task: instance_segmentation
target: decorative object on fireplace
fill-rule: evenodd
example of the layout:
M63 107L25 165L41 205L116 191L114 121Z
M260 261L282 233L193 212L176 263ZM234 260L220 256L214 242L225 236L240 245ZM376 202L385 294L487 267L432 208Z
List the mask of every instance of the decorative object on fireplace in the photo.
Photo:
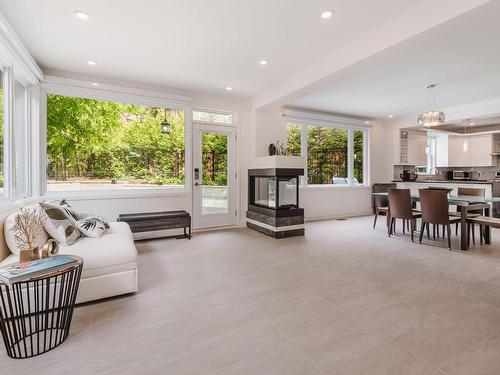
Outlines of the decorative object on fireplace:
M250 169L248 173L249 179L249 197L248 210L246 215L247 219L247 227L276 238L281 238L304 235L304 210L299 207L299 177L304 174L303 169L287 168L269 168L265 169Z

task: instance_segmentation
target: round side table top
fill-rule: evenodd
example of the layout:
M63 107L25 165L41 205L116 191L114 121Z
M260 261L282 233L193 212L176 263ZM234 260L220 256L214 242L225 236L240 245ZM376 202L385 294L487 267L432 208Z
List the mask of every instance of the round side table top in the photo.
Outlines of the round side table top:
M57 269L47 270L49 271L39 274L34 277L29 277L29 275L25 278L15 281L11 285L19 283L23 283L45 279L55 277L70 271L81 266L83 263L83 258L79 256L73 255L59 254L72 258L76 260L76 262L70 264L62 265ZM10 285L8 284L0 281L0 285L1 284ZM16 263L14 263L9 266L15 265Z

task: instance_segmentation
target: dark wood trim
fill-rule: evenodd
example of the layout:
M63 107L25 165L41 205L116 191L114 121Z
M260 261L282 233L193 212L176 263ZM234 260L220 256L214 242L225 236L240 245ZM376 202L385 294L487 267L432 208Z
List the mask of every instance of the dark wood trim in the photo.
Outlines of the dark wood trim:
M175 229L184 229L184 232L182 236L174 236L177 238L191 238L192 227L190 214L186 211L167 211L163 212L136 213L132 214L120 214L117 221L126 222L130 227L132 233L150 232L155 231ZM166 237L173 237L171 236L163 236Z
M304 168L265 168L263 169L248 169L248 176L261 177L289 177L304 176Z

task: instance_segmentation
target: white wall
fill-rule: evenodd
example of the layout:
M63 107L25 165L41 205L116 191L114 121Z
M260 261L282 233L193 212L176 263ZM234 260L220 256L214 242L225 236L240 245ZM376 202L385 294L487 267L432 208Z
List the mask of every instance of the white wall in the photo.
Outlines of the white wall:
M139 191L136 196L122 196L118 197L111 192L104 192L101 196L81 194L61 193L51 193L46 196L50 199L68 199L72 206L81 211L95 213L103 216L110 221L115 221L119 214L139 212L177 210L185 210L192 213L193 208L191 186L187 186L188 191L181 193L171 193L167 192L159 197L158 191ZM241 208L246 206L246 192L241 198L240 193L246 191L246 163L249 144L254 144L252 135L246 131L249 115L248 107L244 101L224 97L218 98L213 96L199 95L192 95L190 107L231 111L236 114L236 127L238 140L237 145L237 170L240 181L236 189L238 212L240 216L246 211ZM150 87L141 85L138 89L137 85L107 80L105 84L114 85L120 88L134 90L140 89L145 91L158 92L159 87ZM178 92L162 89L161 94L168 95L178 95ZM78 77L87 82L98 80L91 77ZM68 73L55 78L67 79ZM190 167L186 169L186 174L191 173ZM185 152L193 152L188 148ZM39 136L44 137L45 133Z
M343 217L367 214L371 213L371 187L343 186L322 186L314 187L300 188L300 205L305 211L305 220L310 220ZM286 123L282 120L281 110L251 110L249 116L248 129L255 134L255 145L246 149L248 159L258 156L264 156L268 154L268 145L277 141L286 143ZM375 124L370 130L370 182L388 182L392 177L391 155L387 148L388 144L393 145L386 138L387 124ZM247 196L246 183L241 194ZM244 208L246 209L246 202Z
M255 153L253 156L268 156L268 146L272 143L278 142L286 144L286 136L287 138L286 127L284 124L281 109L276 109L272 110L260 110L254 111L255 115Z
M191 212L191 194L189 193L182 196L158 197L152 197L120 198L90 199L77 198L79 199L68 199L72 207L83 212L90 212L102 215L109 221L116 221L118 214L140 212L176 210L186 210ZM64 197L63 193L60 198Z
M337 218L369 214L371 211L371 187L367 186L358 187L342 186L337 186L333 187L329 186L322 187L310 187L300 190L300 205L304 210L306 221L331 218Z

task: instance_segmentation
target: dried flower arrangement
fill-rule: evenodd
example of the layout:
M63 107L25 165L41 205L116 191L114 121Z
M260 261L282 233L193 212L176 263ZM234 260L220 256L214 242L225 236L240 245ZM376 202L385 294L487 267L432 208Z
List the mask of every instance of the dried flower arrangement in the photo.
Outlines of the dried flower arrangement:
M20 250L32 250L36 245L36 240L42 233L44 229L43 226L45 219L45 215L37 208L21 208L20 212L15 219L15 224L13 227L16 244Z

